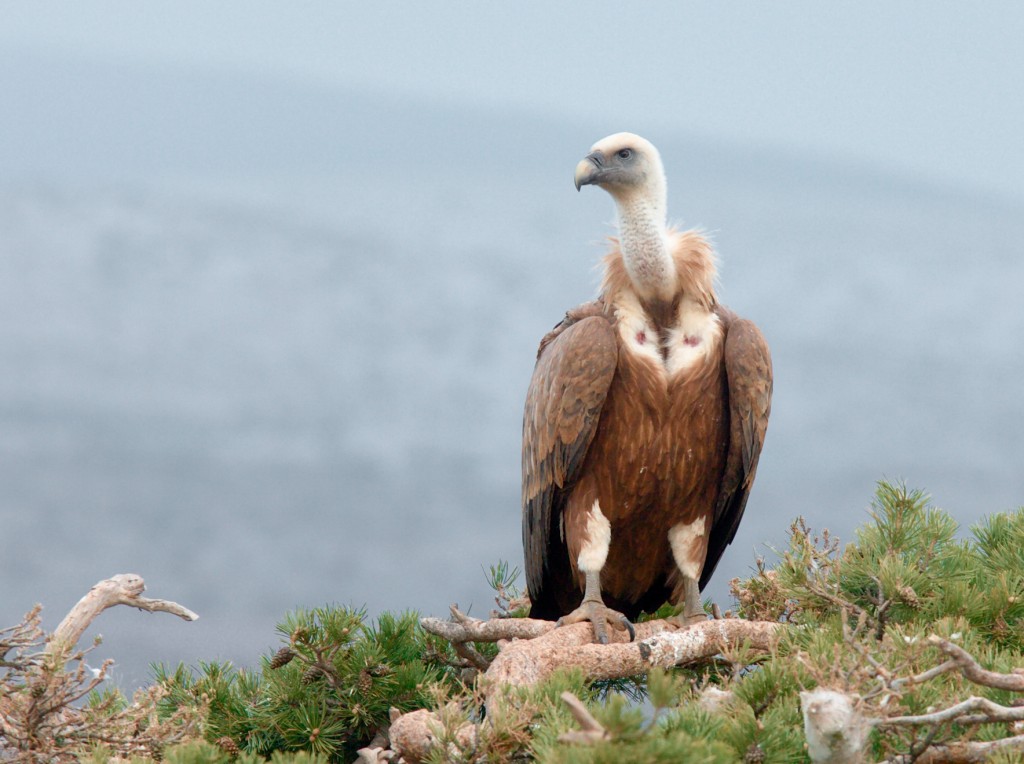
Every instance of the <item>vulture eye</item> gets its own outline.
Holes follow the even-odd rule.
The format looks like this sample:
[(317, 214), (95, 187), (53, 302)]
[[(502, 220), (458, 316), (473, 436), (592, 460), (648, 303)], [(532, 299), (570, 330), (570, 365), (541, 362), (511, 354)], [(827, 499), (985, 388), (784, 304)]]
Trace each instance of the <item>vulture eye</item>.
[(625, 148), (618, 151), (617, 154), (618, 157), (624, 160), (630, 159), (632, 155), (632, 150), (628, 148)]

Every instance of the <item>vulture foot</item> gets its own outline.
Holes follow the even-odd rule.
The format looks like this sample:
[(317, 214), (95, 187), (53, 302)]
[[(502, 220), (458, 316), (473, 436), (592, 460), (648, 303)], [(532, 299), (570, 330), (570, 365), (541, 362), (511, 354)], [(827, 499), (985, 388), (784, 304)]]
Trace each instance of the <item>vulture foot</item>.
[(708, 618), (701, 601), (697, 580), (685, 576), (683, 586), (683, 611), (669, 619), (684, 628), (703, 622)]
[(666, 620), (675, 623), (681, 627), (684, 628), (701, 623), (707, 620), (707, 614), (702, 610), (702, 612), (690, 614), (681, 613)]
[(635, 630), (632, 624), (625, 615), (606, 606), (601, 599), (585, 599), (577, 609), (559, 619), (555, 628), (566, 625), (586, 621), (591, 621), (596, 640), (602, 644), (607, 644), (609, 640), (608, 627), (621, 631), (628, 631), (631, 642), (635, 640)]

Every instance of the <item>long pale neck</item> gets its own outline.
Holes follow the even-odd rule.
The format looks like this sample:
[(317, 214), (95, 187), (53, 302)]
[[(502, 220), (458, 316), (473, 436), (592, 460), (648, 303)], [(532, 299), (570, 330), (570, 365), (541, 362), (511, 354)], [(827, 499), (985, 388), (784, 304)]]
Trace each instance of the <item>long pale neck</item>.
[(620, 245), (626, 271), (641, 298), (671, 300), (674, 295), (676, 282), (676, 270), (674, 261), (668, 249), (666, 235), (666, 207), (663, 194), (633, 193), (616, 197)]

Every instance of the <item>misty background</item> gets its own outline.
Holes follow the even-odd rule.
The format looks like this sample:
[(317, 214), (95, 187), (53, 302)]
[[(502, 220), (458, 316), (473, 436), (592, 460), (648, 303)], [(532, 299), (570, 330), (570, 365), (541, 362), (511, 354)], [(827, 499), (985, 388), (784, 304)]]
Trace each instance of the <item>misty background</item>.
[(202, 615), (195, 624), (118, 607), (101, 615), (92, 631), (106, 637), (91, 663), (114, 657), (114, 682), (128, 688), (147, 682), (149, 663), (227, 659), (247, 666), (278, 645), (274, 626), (290, 608), (335, 603), (443, 615), (453, 600), (483, 616), (492, 604), (482, 569), (502, 558), (520, 566), (519, 451), (521, 410), (538, 340), (571, 306), (593, 297), (614, 208), (604, 192), (572, 189), (572, 170), (594, 141), (617, 130), (639, 132), (659, 146), (668, 169), (670, 218), (711, 232), (720, 254), (721, 301), (760, 324), (772, 348), (776, 379), (772, 421), (746, 517), (707, 594), (727, 603), (728, 579), (749, 573), (756, 556), (783, 544), (797, 514), (848, 539), (863, 520), (877, 479), (892, 478), (926, 490), (964, 526), (1024, 503), (1021, 382), (1024, 372), (1024, 100), (1024, 8), (1014, 3), (646, 4), (422, 4), (131, 2), (6, 4), (0, 31), (0, 627), (12, 624), (37, 601), (51, 629), (94, 582), (123, 571), (143, 575), (150, 595), (179, 601)]

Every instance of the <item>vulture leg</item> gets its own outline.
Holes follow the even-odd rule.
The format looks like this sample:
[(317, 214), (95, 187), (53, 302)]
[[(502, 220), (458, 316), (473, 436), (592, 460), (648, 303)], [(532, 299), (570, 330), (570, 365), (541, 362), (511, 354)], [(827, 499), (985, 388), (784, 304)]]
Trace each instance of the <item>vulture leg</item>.
[(572, 612), (560, 618), (557, 623), (556, 627), (589, 620), (593, 626), (595, 637), (600, 644), (608, 644), (608, 626), (620, 631), (628, 631), (631, 641), (635, 641), (635, 629), (625, 615), (606, 606), (601, 595), (600, 582), (600, 575), (598, 571), (587, 571), (584, 597), (580, 606)]
[(669, 542), (679, 573), (673, 596), (674, 603), (683, 607), (682, 612), (673, 618), (676, 622), (685, 627), (705, 620), (706, 616), (700, 596), (699, 579), (706, 559), (708, 546), (708, 537), (705, 532), (709, 517), (700, 517), (695, 522), (678, 524), (669, 531)]
[(684, 576), (683, 583), (683, 591), (684, 595), (682, 612), (675, 616), (676, 622), (685, 627), (697, 623), (703, 622), (707, 617), (701, 601), (699, 588), (697, 579), (692, 577)]

